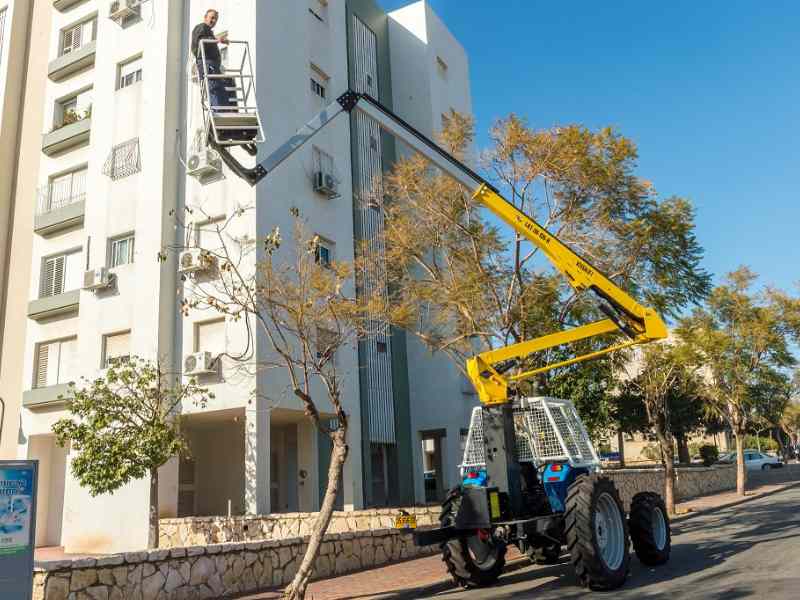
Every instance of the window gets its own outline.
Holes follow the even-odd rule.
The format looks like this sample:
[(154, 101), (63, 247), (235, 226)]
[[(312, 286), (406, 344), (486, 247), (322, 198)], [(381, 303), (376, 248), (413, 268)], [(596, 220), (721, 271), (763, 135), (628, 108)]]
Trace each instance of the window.
[(109, 265), (111, 268), (134, 263), (134, 254), (135, 238), (134, 234), (128, 234), (111, 240), (110, 239), (109, 250)]
[(76, 24), (61, 31), (61, 35), (60, 56), (62, 56), (79, 49), (92, 41), (96, 38), (96, 18)]
[(334, 259), (333, 252), (334, 244), (326, 239), (317, 236), (317, 242), (315, 250), (315, 259), (316, 263), (324, 267), (330, 267)]
[(51, 177), (42, 199), (43, 203), (40, 212), (43, 213), (58, 209), (69, 205), (78, 202), (85, 200), (86, 190), (86, 180), (87, 170), (85, 166), (74, 171)]
[(463, 453), (465, 451), (468, 438), (469, 430), (465, 428), (461, 428), (459, 433), (460, 439), (460, 449)]
[(134, 138), (113, 147), (109, 156), (104, 165), (103, 173), (109, 177), (114, 181), (130, 176), (141, 171), (141, 164), (138, 138)]
[(220, 238), (225, 226), (226, 217), (222, 216), (194, 224), (194, 242), (196, 247), (213, 252), (222, 248), (224, 242)]
[(226, 340), (225, 319), (219, 319), (217, 320), (200, 323), (196, 323), (194, 327), (194, 351), (199, 352), (204, 351), (211, 352), (213, 356), (218, 356), (226, 352)]
[(36, 345), (33, 385), (34, 389), (47, 387), (67, 383), (76, 379), (79, 362), (77, 348), (78, 350), (77, 338), (72, 338), (41, 343)]
[(373, 136), (371, 134), (369, 141), (371, 151), (372, 150), (377, 152), (378, 150), (378, 144), (377, 139)]
[(321, 172), (328, 175), (334, 175), (334, 168), (333, 157), (314, 145), (312, 153), (313, 154), (314, 172)]
[(438, 71), (441, 76), (446, 76), (448, 70), (448, 66), (446, 62), (439, 56), (437, 56), (436, 59), (437, 63)]
[(126, 88), (142, 81), (142, 57), (140, 56), (118, 65), (118, 89)]
[(130, 331), (116, 333), (103, 336), (103, 355), (102, 368), (107, 368), (111, 366), (122, 364), (129, 361), (131, 355), (130, 350)]
[(311, 68), (310, 85), (312, 93), (323, 100), (326, 98), (326, 90), (329, 78), (320, 68), (313, 64), (311, 64)]
[(92, 99), (91, 88), (85, 91), (60, 99), (56, 103), (54, 130), (62, 127), (90, 117), (91, 115)]
[(386, 342), (382, 341), (377, 341), (376, 344), (377, 352), (380, 353), (385, 353), (388, 351), (388, 347)]
[(335, 353), (338, 342), (337, 335), (333, 331), (321, 328), (317, 328), (317, 359), (328, 359), (335, 358)]
[(44, 298), (58, 295), (67, 292), (80, 289), (82, 272), (81, 257), (80, 249), (44, 258), (42, 262), (39, 297)]

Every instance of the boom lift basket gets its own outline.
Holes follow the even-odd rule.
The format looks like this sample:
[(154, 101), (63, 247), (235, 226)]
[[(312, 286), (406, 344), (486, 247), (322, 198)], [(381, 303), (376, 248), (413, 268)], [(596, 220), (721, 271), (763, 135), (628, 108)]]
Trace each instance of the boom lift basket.
[[(215, 39), (202, 39), (199, 46), (200, 54), (199, 79), (205, 131), (218, 146), (246, 146), (263, 142), (265, 138), (257, 104), (255, 83), (249, 46), (247, 41), (229, 40), (227, 47), (228, 58), (225, 62), (231, 66), (221, 66), (221, 73), (210, 73), (206, 55), (206, 44), (218, 44)], [(211, 85), (221, 81), (224, 89), (234, 101), (232, 106), (212, 104)]]
[[(587, 433), (571, 401), (542, 397), (540, 398), (523, 398), (514, 402), (513, 408), (515, 425), (517, 454), (519, 462), (532, 462), (538, 467), (545, 463), (567, 461), (574, 467), (598, 468), (600, 463)], [(475, 407), (472, 412), (469, 431), (461, 467), (463, 471), (485, 467), (485, 452), (482, 422), (482, 407)]]

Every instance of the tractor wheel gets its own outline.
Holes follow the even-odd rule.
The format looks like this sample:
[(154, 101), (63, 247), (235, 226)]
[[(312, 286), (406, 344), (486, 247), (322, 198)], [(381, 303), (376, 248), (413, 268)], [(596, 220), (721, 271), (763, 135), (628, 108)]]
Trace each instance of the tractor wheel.
[(609, 590), (619, 588), (626, 580), (630, 558), (628, 529), (623, 506), (616, 488), (610, 479), (596, 474), (579, 476), (569, 488), (566, 503), (565, 521), (567, 544), (578, 580), (583, 585), (595, 590)]
[(643, 564), (650, 566), (656, 566), (668, 562), (671, 550), (671, 537), (669, 520), (665, 504), (660, 495), (650, 492), (641, 492), (634, 496), (631, 503), (629, 522), (630, 535), (636, 555)]
[[(490, 530), (480, 530), (475, 535), (449, 540), (442, 545), (442, 559), (445, 563), (449, 572), (456, 584), (465, 588), (484, 587), (492, 584), (501, 576), (505, 563), (506, 545), (492, 538)], [(461, 502), (461, 488), (455, 488), (449, 492), (447, 498), (443, 504), (440, 516), (440, 523), (443, 527), (454, 524)]]
[(538, 565), (552, 565), (558, 563), (561, 553), (561, 545), (556, 543), (543, 547), (533, 547), (529, 548), (526, 554), (531, 560), (533, 562)]

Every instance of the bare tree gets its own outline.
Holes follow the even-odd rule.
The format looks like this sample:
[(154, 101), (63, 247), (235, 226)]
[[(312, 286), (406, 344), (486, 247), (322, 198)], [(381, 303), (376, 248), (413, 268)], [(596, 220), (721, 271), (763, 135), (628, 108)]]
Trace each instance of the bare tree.
[[(347, 347), (354, 348), (356, 343), (383, 331), (383, 300), (379, 294), (356, 293), (354, 265), (343, 261), (329, 261), (323, 255), (318, 237), (308, 234), (298, 210), (292, 209), (294, 231), (290, 243), (284, 245), (279, 230), (258, 241), (235, 235), (237, 219), (247, 211), (241, 208), (226, 221), (210, 226), (215, 248), (200, 248), (211, 274), (187, 280), (183, 311), (211, 310), (241, 324), (247, 331), (247, 347), (226, 356), (236, 367), (251, 375), (264, 370), (278, 370), (287, 376), (291, 393), (300, 403), (306, 417), (316, 429), (330, 439), (332, 448), (326, 491), (310, 536), (308, 547), (294, 580), (285, 590), (285, 599), (303, 599), (321, 544), (330, 521), (341, 484), (342, 468), (348, 456), (348, 415), (342, 401), (343, 369), (338, 365), (337, 352)], [(256, 331), (267, 341), (267, 352), (253, 353)], [(319, 407), (329, 403), (331, 416)], [(190, 231), (185, 247), (192, 247), (192, 236)]]

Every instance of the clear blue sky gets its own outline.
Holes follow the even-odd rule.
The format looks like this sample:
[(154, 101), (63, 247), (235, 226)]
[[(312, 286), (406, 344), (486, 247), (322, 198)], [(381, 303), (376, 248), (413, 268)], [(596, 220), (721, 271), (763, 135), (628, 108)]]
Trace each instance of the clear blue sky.
[[(473, 107), (484, 146), (486, 131), (494, 120), (513, 112), (526, 117), (535, 128), (575, 122), (594, 128), (611, 125), (639, 144), (639, 175), (653, 182), (662, 196), (678, 195), (690, 198), (698, 209), (698, 236), (706, 251), (705, 267), (718, 277), (744, 263), (770, 283), (788, 290), (800, 279), (800, 37), (800, 2), (793, 0), (761, 2), (754, 0), (674, 1), (663, 3), (616, 0), (612, 2), (519, 0), (430, 0), (430, 4), (466, 48), (471, 64)], [(387, 11), (409, 3), (401, 0), (378, 0)]]

